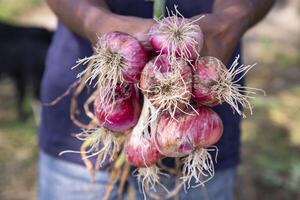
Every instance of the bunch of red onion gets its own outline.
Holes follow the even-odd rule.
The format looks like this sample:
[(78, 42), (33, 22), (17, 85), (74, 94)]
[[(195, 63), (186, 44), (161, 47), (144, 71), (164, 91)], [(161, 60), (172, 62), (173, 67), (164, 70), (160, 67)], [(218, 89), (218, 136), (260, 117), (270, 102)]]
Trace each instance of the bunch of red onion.
[[(198, 57), (203, 45), (203, 35), (201, 29), (195, 22), (176, 15), (159, 20), (153, 25), (149, 31), (149, 40), (153, 48), (157, 52), (157, 56), (151, 59), (143, 69), (140, 81), (140, 88), (144, 95), (144, 108), (141, 114), (141, 127), (139, 122), (125, 147), (128, 160), (136, 166), (140, 166), (140, 163), (129, 158), (143, 158), (143, 163), (145, 163), (139, 171), (138, 177), (142, 176), (144, 180), (152, 185), (159, 184), (159, 179), (152, 177), (158, 177), (159, 170), (152, 170), (158, 157), (149, 165), (145, 165), (155, 157), (150, 158), (143, 156), (142, 150), (132, 150), (132, 145), (141, 149), (149, 150), (146, 146), (142, 139), (131, 139), (133, 138), (147, 137), (150, 144), (155, 145), (157, 151), (162, 155), (166, 157), (179, 157), (186, 156), (189, 152), (195, 159), (199, 156), (197, 164), (202, 165), (209, 160), (211, 160), (208, 153), (199, 155), (195, 153), (196, 149), (206, 147), (203, 143), (210, 145), (217, 141), (222, 133), (222, 129), (221, 120), (217, 120), (220, 127), (215, 131), (209, 128), (198, 135), (188, 130), (184, 133), (185, 126), (195, 126), (200, 127), (205, 117), (209, 116), (208, 120), (212, 120), (210, 115), (204, 115), (192, 106), (193, 74), (192, 75), (191, 61)], [(188, 181), (194, 177), (198, 180), (198, 175), (205, 170), (197, 171), (198, 167), (194, 165), (189, 165), (191, 171), (184, 173), (184, 181)], [(205, 135), (206, 137), (201, 140), (200, 138)], [(192, 142), (191, 137), (196, 137)], [(213, 116), (217, 115), (211, 111)], [(144, 155), (154, 155), (149, 153)], [(189, 121), (190, 118), (194, 119)]]
[[(201, 29), (194, 20), (184, 19), (177, 11), (174, 15), (157, 21), (151, 28), (149, 32), (149, 40), (153, 48), (157, 52), (157, 56), (148, 62), (142, 72), (140, 83), (140, 88), (143, 93), (148, 105), (149, 112), (147, 112), (148, 118), (141, 114), (144, 119), (144, 130), (147, 125), (153, 128), (145, 130), (150, 131), (148, 136), (153, 144), (153, 136), (156, 147), (160, 154), (166, 157), (181, 157), (183, 162), (182, 180), (189, 189), (192, 179), (197, 186), (203, 184), (212, 178), (214, 173), (213, 159), (209, 151), (217, 151), (217, 147), (213, 146), (222, 136), (223, 128), (222, 121), (218, 115), (208, 107), (212, 107), (226, 102), (239, 114), (243, 115), (239, 106), (251, 109), (249, 99), (255, 93), (256, 89), (244, 87), (238, 84), (239, 80), (255, 65), (247, 66), (238, 66), (238, 57), (228, 70), (217, 58), (211, 57), (201, 57), (201, 51), (204, 39)], [(127, 155), (133, 154), (137, 159), (141, 151), (127, 151)], [(132, 161), (136, 166), (140, 166)]]
[[(177, 157), (183, 159), (182, 180), (188, 189), (193, 178), (197, 186), (203, 184), (214, 176), (213, 159), (209, 151), (218, 149), (213, 145), (222, 137), (223, 125), (219, 115), (209, 108), (226, 102), (239, 114), (244, 115), (239, 106), (252, 110), (249, 100), (258, 89), (244, 87), (238, 84), (239, 80), (255, 65), (238, 67), (238, 57), (228, 70), (221, 61), (213, 57), (200, 57), (204, 39), (200, 26), (196, 23), (200, 18), (194, 21), (184, 18), (176, 9), (176, 13), (171, 16), (156, 21), (149, 31), (149, 41), (156, 53), (154, 57), (149, 59), (145, 50), (137, 39), (127, 34), (119, 32), (108, 33), (101, 37), (95, 51), (95, 55), (78, 61), (78, 65), (89, 63), (88, 67), (79, 75), (85, 82), (90, 84), (94, 81), (98, 88), (94, 106), (94, 114), (98, 121), (98, 125), (95, 129), (82, 131), (78, 136), (79, 140), (90, 141), (89, 156), (101, 155), (102, 159), (101, 164), (110, 155), (112, 160), (114, 155), (119, 149), (120, 145), (117, 141), (116, 133), (132, 132), (126, 136), (124, 148), (127, 161), (138, 168), (138, 180), (142, 182), (142, 189), (160, 184), (159, 180), (160, 170), (156, 161), (165, 157)], [(141, 109), (141, 99), (138, 88), (143, 93), (143, 108)]]

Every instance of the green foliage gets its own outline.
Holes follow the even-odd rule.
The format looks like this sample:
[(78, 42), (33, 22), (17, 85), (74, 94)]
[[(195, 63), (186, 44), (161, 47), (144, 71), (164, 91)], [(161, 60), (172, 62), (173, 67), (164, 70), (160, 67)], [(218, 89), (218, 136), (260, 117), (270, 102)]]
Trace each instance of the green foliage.
[[(254, 115), (243, 121), (243, 162), (240, 168), (240, 175), (241, 182), (247, 182), (247, 184), (243, 185), (238, 189), (243, 197), (238, 199), (244, 199), (249, 196), (250, 197), (245, 199), (251, 199), (251, 187), (261, 199), (299, 199), (300, 197), (300, 134), (300, 103), (300, 80), (299, 82), (300, 71), (298, 67), (300, 64), (300, 56), (289, 55), (287, 50), (287, 52), (281, 50), (270, 63), (263, 65), (248, 77), (248, 85), (254, 85), (259, 83), (259, 87), (264, 88), (268, 94), (257, 98), (253, 101), (254, 109)], [(243, 194), (245, 186), (249, 189)]]
[(36, 124), (30, 111), (31, 104), (30, 106), (31, 97), (28, 96), (25, 103), (26, 109), (30, 116), (26, 121), (20, 121), (17, 117), (16, 110), (15, 91), (11, 81), (7, 80), (1, 80), (0, 85), (0, 100), (1, 104), (0, 109), (0, 169), (1, 173), (0, 184), (0, 199), (34, 199), (35, 193), (26, 193), (26, 197), (24, 196), (24, 192), (17, 193), (16, 191), (34, 191), (36, 171), (35, 169), (37, 156)]
[(0, 0), (0, 20), (13, 21), (16, 17), (19, 14), (27, 10), (28, 10), (34, 6), (37, 5), (43, 1), (44, 0)]

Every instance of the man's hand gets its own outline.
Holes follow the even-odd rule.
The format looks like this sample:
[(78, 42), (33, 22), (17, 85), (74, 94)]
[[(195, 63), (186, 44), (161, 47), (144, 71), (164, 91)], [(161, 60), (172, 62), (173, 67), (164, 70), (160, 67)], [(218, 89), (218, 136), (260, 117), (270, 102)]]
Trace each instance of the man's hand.
[(235, 47), (239, 41), (245, 29), (240, 26), (238, 22), (233, 22), (231, 23), (225, 18), (221, 15), (211, 14), (206, 14), (204, 18), (199, 21), (200, 26), (204, 34), (204, 44), (203, 48), (201, 52), (201, 56), (212, 56), (216, 57), (226, 63), (229, 59)]
[[(200, 26), (204, 33), (204, 46), (201, 55), (214, 56), (227, 63), (233, 51), (237, 44), (240, 40), (243, 35), (247, 30), (249, 28), (263, 17), (267, 12), (270, 8), (274, 1), (275, 0), (268, 0), (264, 1), (256, 0), (215, 0), (211, 14), (206, 14), (205, 17), (198, 22)], [(194, 17), (198, 18), (199, 16)]]
[(118, 31), (127, 33), (135, 37), (141, 42), (145, 45), (149, 44), (148, 43), (148, 40), (147, 33), (151, 26), (153, 25), (154, 21), (153, 19), (147, 19), (135, 17), (117, 15), (112, 13), (108, 13), (105, 18), (105, 23), (101, 22), (99, 19), (95, 19), (95, 21), (91, 23), (89, 28), (86, 28), (91, 31), (89, 31), (88, 38), (92, 43), (94, 45), (97, 43), (98, 39), (97, 37), (102, 35), (103, 34), (113, 31)]
[[(199, 21), (199, 23), (204, 33), (205, 38), (204, 39), (205, 42), (202, 54), (205, 55), (215, 56), (226, 62), (228, 59), (237, 43), (248, 28), (263, 18), (276, 0), (214, 0), (213, 11), (211, 14), (207, 14), (206, 17)], [(111, 31), (119, 31), (128, 33), (137, 37), (140, 41), (145, 42), (147, 41), (146, 33), (154, 22), (154, 19), (146, 19), (142, 18), (117, 15), (111, 12), (110, 11), (104, 0), (47, 0), (49, 5), (61, 21), (73, 31), (89, 40), (94, 47), (98, 39), (96, 35), (100, 36)]]
[(47, 0), (49, 5), (58, 17), (66, 26), (74, 32), (80, 35), (90, 41), (93, 46), (95, 46), (98, 40), (98, 36), (100, 36), (108, 32), (114, 31), (118, 31), (125, 32), (137, 37), (142, 42), (144, 42), (146, 34), (145, 34), (154, 22), (154, 20), (135, 17), (131, 17), (118, 15), (111, 12), (108, 7), (104, 0)]

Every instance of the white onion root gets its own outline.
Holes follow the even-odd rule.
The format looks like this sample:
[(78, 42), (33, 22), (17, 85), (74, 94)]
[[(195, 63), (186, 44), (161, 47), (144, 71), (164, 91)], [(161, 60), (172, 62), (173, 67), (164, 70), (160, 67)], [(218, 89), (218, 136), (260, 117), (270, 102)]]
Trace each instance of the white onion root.
[[(246, 117), (245, 113), (240, 109), (239, 104), (244, 108), (249, 109), (251, 116), (253, 112), (252, 110), (253, 108), (249, 100), (254, 99), (257, 92), (262, 92), (265, 96), (265, 92), (261, 89), (243, 86), (238, 83), (256, 64), (250, 65), (243, 65), (239, 66), (238, 60), (240, 59), (238, 55), (235, 60), (231, 66), (228, 70), (223, 67), (219, 66), (219, 75), (220, 79), (215, 81), (219, 82), (213, 86), (212, 89), (218, 96), (217, 98), (221, 101), (227, 102), (233, 109), (235, 111), (240, 115)], [(219, 60), (218, 65), (223, 65)], [(235, 80), (236, 76), (239, 78)]]
[(140, 192), (142, 192), (144, 196), (144, 199), (146, 199), (146, 189), (147, 191), (151, 190), (156, 191), (156, 186), (158, 185), (164, 189), (167, 193), (169, 193), (168, 189), (162, 184), (160, 182), (160, 177), (161, 175), (165, 176), (169, 176), (168, 175), (160, 171), (160, 170), (157, 165), (153, 165), (145, 168), (139, 168), (134, 171), (135, 175), (136, 176), (138, 181), (139, 187)]
[(178, 50), (181, 52), (180, 55), (184, 60), (189, 62), (191, 61), (190, 57), (194, 54), (196, 54), (198, 58), (200, 56), (198, 46), (200, 43), (193, 38), (195, 32), (197, 33), (202, 30), (199, 27), (196, 22), (202, 19), (204, 15), (194, 20), (187, 20), (178, 10), (176, 5), (175, 8), (175, 12), (171, 11), (171, 13), (167, 8), (168, 17), (163, 20), (160, 19), (155, 21), (159, 24), (160, 28), (150, 34), (157, 35), (164, 35), (166, 39), (163, 43), (159, 55), (164, 54), (163, 50), (166, 49), (170, 59), (177, 57)]
[(209, 151), (216, 151), (216, 158), (218, 150), (216, 146), (212, 146), (212, 147), (206, 149), (204, 148), (196, 148), (191, 154), (186, 157), (182, 159), (184, 164), (183, 166), (182, 173), (183, 174), (181, 178), (184, 183), (185, 189), (186, 190), (190, 188), (191, 187), (191, 181), (193, 180), (196, 185), (192, 186), (194, 188), (205, 184), (205, 183), (213, 178), (215, 172), (214, 167), (213, 159)]
[(114, 157), (114, 156), (119, 150), (119, 144), (116, 137), (115, 138), (114, 133), (104, 128), (100, 127), (97, 128), (84, 130), (80, 133), (76, 134), (77, 135), (75, 137), (79, 140), (86, 142), (86, 141), (89, 142), (89, 147), (85, 152), (69, 150), (63, 151), (59, 154), (60, 156), (66, 153), (78, 153), (82, 154), (83, 153), (87, 155), (87, 156), (82, 158), (83, 160), (97, 155), (101, 155), (102, 160), (99, 162), (101, 167), (105, 161), (107, 157), (110, 157), (110, 161), (113, 161)]
[(97, 54), (91, 56), (80, 59), (75, 63), (77, 63), (72, 69), (82, 64), (85, 65), (88, 63), (90, 63), (86, 69), (78, 74), (76, 78), (80, 78), (87, 72), (91, 69), (90, 75), (88, 77), (85, 81), (85, 83), (91, 85), (96, 78), (96, 83), (94, 83), (94, 87), (98, 85), (104, 93), (100, 96), (102, 97), (102, 102), (106, 105), (114, 101), (115, 93), (115, 89), (118, 83), (123, 83), (124, 81), (122, 71), (122, 69), (126, 67), (124, 62), (122, 62), (122, 58), (119, 54), (111, 52), (108, 48), (101, 47), (95, 47), (95, 53)]

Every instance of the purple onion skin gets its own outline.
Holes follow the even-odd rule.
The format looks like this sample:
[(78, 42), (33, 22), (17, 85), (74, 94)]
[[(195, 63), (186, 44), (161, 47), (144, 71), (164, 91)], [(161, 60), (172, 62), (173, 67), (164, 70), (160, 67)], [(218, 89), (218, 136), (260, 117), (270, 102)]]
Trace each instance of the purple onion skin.
[(96, 99), (94, 103), (94, 111), (97, 118), (100, 124), (104, 127), (110, 130), (117, 132), (124, 132), (130, 129), (136, 125), (140, 115), (141, 111), (141, 106), (140, 102), (139, 93), (137, 89), (134, 85), (128, 84), (129, 89), (125, 95), (123, 92), (121, 92), (122, 89), (120, 85), (116, 90), (118, 96), (115, 100), (114, 104), (106, 105), (106, 106), (102, 104), (99, 95)]
[(197, 109), (198, 114), (200, 115), (196, 115), (194, 119), (190, 117), (190, 123), (193, 124), (190, 128), (190, 135), (192, 140), (195, 147), (206, 147), (215, 144), (221, 138), (223, 131), (223, 124), (221, 119), (218, 114), (209, 108), (204, 106), (202, 106)]
[[(167, 55), (162, 55), (158, 57), (155, 57), (146, 64), (143, 70), (140, 80), (140, 86), (142, 90), (147, 91), (148, 91), (151, 85), (155, 84), (160, 81), (161, 77), (167, 74), (171, 70), (171, 66)], [(192, 94), (192, 70), (190, 66), (184, 61), (182, 61), (183, 65), (181, 66), (181, 70), (180, 72), (181, 76), (186, 84), (186, 86), (182, 82), (182, 86), (177, 89), (178, 94), (182, 94), (185, 93), (184, 97), (186, 98), (190, 98), (192, 97), (191, 92)], [(146, 97), (150, 99), (152, 99), (153, 95), (151, 92), (143, 92)], [(160, 106), (160, 102), (156, 102), (152, 101), (151, 102), (155, 107), (159, 107)], [(182, 104), (178, 103), (178, 107), (183, 108), (185, 108), (185, 105), (180, 105)], [(190, 91), (190, 93), (187, 93), (186, 90)], [(178, 81), (181, 81), (180, 78), (178, 78)]]
[(120, 32), (114, 31), (116, 32), (110, 32), (106, 34), (102, 37), (100, 42), (102, 42), (105, 44), (99, 44), (100, 46), (104, 46), (109, 47), (110, 51), (114, 53), (118, 54), (122, 56), (122, 61), (126, 67), (122, 67), (122, 73), (124, 80), (128, 83), (136, 83), (140, 80), (140, 75), (148, 59), (148, 55), (147, 52), (140, 42), (134, 37), (126, 33)]
[(219, 87), (219, 83), (217, 81), (222, 73), (220, 73), (220, 67), (224, 67), (226, 66), (219, 65), (217, 59), (212, 57), (202, 57), (204, 58), (197, 59), (195, 62), (193, 73), (193, 92), (194, 98), (193, 98), (196, 102), (201, 104), (204, 105), (212, 107), (221, 104), (222, 102), (219, 97), (218, 93), (213, 88)]
[[(189, 31), (186, 35), (190, 38), (194, 38), (192, 39), (197, 42), (197, 44), (189, 43), (186, 44), (188, 50), (189, 50), (190, 54), (184, 53), (178, 45), (176, 46), (173, 45), (168, 47), (163, 45), (167, 40), (167, 36), (162, 34), (157, 33), (160, 28), (161, 28), (161, 24), (160, 23), (156, 23), (150, 28), (149, 33), (149, 40), (151, 45), (154, 50), (158, 52), (162, 52), (164, 54), (169, 54), (168, 49), (174, 49), (177, 57), (182, 57), (182, 56), (190, 60), (193, 60), (197, 58), (198, 54), (201, 50), (203, 46), (204, 40), (203, 41), (204, 36), (200, 26), (194, 26), (194, 27), (193, 31)], [(161, 23), (169, 23), (167, 22), (171, 20), (176, 23), (174, 24), (179, 24), (183, 21), (186, 23), (190, 23), (193, 21), (189, 19), (185, 19), (177, 17), (167, 17), (163, 19), (162, 18)]]
[[(219, 140), (222, 135), (223, 129), (223, 125), (221, 120), (217, 114), (213, 111), (206, 107), (202, 106), (196, 109), (199, 115), (195, 114), (193, 115), (182, 114), (184, 113), (179, 114), (175, 120), (166, 114), (161, 115), (158, 121), (158, 126), (157, 131), (155, 135), (155, 140), (157, 147), (162, 154), (169, 157), (180, 157), (185, 156), (192, 152), (196, 147), (206, 147), (215, 144)], [(194, 112), (192, 110), (191, 114)]]
[(140, 139), (134, 138), (136, 136), (132, 135), (131, 134), (125, 144), (125, 152), (127, 161), (132, 165), (137, 166), (135, 167), (141, 168), (148, 167), (156, 163), (157, 161), (163, 157), (157, 149), (155, 144), (152, 138), (139, 140)]

